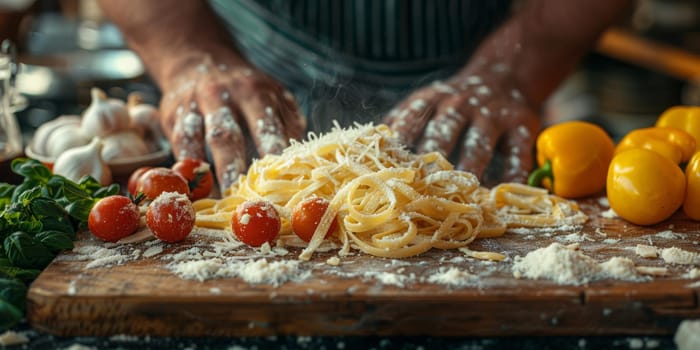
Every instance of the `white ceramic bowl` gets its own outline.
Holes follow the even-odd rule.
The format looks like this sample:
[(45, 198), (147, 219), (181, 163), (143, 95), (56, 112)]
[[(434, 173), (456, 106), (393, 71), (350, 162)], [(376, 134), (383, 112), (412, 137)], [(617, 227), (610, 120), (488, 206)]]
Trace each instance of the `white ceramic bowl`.
[[(165, 140), (160, 140), (159, 143), (160, 149), (155, 152), (135, 157), (114, 159), (107, 162), (108, 165), (114, 176), (128, 176), (135, 170), (144, 166), (158, 166), (163, 165), (170, 159), (171, 153), (171, 145)], [(50, 167), (52, 166), (55, 159), (47, 156), (38, 154), (32, 150), (31, 143), (25, 147), (25, 153), (27, 157), (37, 160)]]

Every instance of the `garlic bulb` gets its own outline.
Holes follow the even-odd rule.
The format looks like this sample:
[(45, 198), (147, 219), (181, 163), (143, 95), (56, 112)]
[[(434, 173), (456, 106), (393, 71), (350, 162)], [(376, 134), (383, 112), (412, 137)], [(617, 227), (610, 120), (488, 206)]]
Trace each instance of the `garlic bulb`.
[(106, 94), (100, 88), (92, 88), (91, 93), (92, 100), (90, 105), (83, 113), (81, 125), (82, 130), (90, 137), (99, 136), (101, 137), (118, 131), (128, 129), (130, 122), (128, 112), (125, 103), (120, 100), (107, 98)]
[(60, 175), (77, 182), (85, 175), (89, 175), (96, 179), (103, 185), (109, 185), (112, 181), (112, 174), (110, 169), (102, 158), (101, 153), (102, 145), (102, 141), (99, 137), (95, 137), (86, 145), (70, 149), (61, 154), (54, 163), (53, 172)]
[(40, 155), (54, 157), (66, 150), (70, 148), (83, 145), (88, 143), (91, 140), (85, 136), (80, 127), (81, 120), (79, 116), (71, 115), (64, 115), (44, 123), (37, 128), (32, 139), (31, 148), (34, 152)]
[(128, 97), (127, 106), (132, 128), (136, 130), (146, 141), (150, 151), (153, 152), (157, 151), (159, 147), (159, 140), (164, 139), (160, 124), (160, 115), (158, 109), (154, 106), (143, 102), (143, 98), (141, 94), (137, 93), (131, 93)]
[(85, 145), (90, 142), (90, 138), (78, 127), (64, 127), (55, 130), (47, 141), (48, 148), (47, 155), (53, 158), (58, 156), (69, 149)]
[(128, 130), (116, 133), (106, 136), (103, 140), (103, 145), (101, 153), (103, 159), (108, 162), (112, 160), (123, 158), (132, 158), (148, 154), (150, 151), (147, 145), (144, 141), (135, 131)]

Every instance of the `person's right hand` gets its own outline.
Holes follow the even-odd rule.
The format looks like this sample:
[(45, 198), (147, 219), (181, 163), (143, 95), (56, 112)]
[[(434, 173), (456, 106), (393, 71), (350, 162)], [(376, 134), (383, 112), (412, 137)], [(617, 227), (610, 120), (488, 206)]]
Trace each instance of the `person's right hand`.
[(177, 160), (187, 158), (206, 159), (206, 147), (211, 152), (220, 188), (225, 191), (247, 168), (247, 161), (254, 153), (245, 149), (251, 137), (259, 157), (272, 153), (279, 153), (287, 146), (290, 138), (301, 138), (306, 126), (293, 96), (280, 84), (246, 63), (214, 62), (208, 57), (201, 60), (189, 60), (180, 66), (176, 77), (161, 84), (163, 95), (160, 106), (161, 125), (173, 148), (173, 154)]

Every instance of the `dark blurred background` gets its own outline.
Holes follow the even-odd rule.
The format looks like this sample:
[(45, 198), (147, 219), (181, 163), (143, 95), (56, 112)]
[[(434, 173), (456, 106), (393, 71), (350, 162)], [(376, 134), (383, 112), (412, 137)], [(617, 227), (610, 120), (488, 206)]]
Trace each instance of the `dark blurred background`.
[[(159, 92), (149, 80), (137, 56), (126, 48), (118, 30), (104, 19), (94, 0), (0, 0), (0, 37), (9, 38), (16, 44), (21, 67), (16, 82), (16, 89), (26, 100), (18, 102), (15, 113), (26, 139), (38, 125), (61, 114), (76, 114), (83, 110), (89, 102), (89, 89), (94, 86), (102, 87), (111, 96), (124, 99), (130, 91), (140, 91), (150, 103), (157, 104)], [(700, 83), (694, 83), (691, 77), (678, 76), (628, 57), (623, 59), (599, 50), (587, 56), (578, 69), (550, 99), (545, 110), (546, 123), (572, 119), (586, 119), (601, 123), (615, 138), (633, 128), (652, 124), (664, 109), (677, 104), (700, 104)], [(700, 56), (700, 0), (640, 0), (635, 8), (618, 26), (637, 37), (666, 45), (683, 53)]]

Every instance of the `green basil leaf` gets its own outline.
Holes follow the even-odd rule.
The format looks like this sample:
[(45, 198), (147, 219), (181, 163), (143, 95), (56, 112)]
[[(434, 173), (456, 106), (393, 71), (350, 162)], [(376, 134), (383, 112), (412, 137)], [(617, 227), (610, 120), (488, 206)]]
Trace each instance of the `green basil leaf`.
[(103, 188), (102, 187), (100, 183), (100, 182), (93, 177), (89, 176), (83, 176), (78, 182), (79, 187), (83, 189), (86, 193), (91, 195)]
[(10, 260), (6, 257), (1, 257), (0, 260), (0, 267), (5, 266), (5, 267), (9, 267), (13, 265), (12, 264)]
[(4, 266), (0, 265), (0, 277), (10, 278), (17, 279), (26, 283), (33, 281), (41, 272), (41, 270), (35, 269), (24, 269), (14, 266)]
[[(58, 231), (66, 233), (73, 237), (75, 236), (75, 231), (73, 223), (65, 216), (60, 217), (46, 217), (41, 220), (42, 227), (39, 231)], [(31, 231), (34, 232), (40, 232), (38, 231)]]
[(0, 197), (9, 198), (11, 198), (13, 192), (15, 187), (17, 187), (17, 185), (10, 184), (6, 183), (0, 183)]
[(59, 206), (53, 199), (39, 197), (32, 200), (30, 204), (30, 208), (35, 217), (63, 217), (67, 214), (63, 207)]
[(37, 198), (41, 197), (41, 187), (34, 187), (32, 188), (27, 190), (18, 196), (17, 201), (22, 203), (27, 206), (31, 203), (30, 202)]
[(103, 198), (109, 196), (118, 194), (120, 190), (120, 185), (115, 183), (110, 185), (106, 187), (103, 187), (94, 192), (92, 196), (94, 198)]
[(0, 209), (1, 209), (10, 204), (12, 200), (12, 196), (14, 191), (17, 186), (5, 183), (0, 183)]
[(7, 301), (0, 299), (0, 331), (4, 331), (15, 325), (22, 319), (23, 315), (22, 311)]
[(30, 221), (24, 221), (18, 222), (15, 226), (15, 230), (18, 231), (33, 232), (31, 233), (40, 232), (43, 228), (43, 224), (39, 221), (34, 220)]
[(44, 165), (38, 161), (31, 159), (23, 158), (19, 158), (12, 161), (11, 166), (12, 171), (27, 178), (44, 183), (51, 177), (51, 171)]
[(90, 211), (94, 205), (95, 200), (91, 199), (80, 199), (82, 200), (77, 200), (70, 204), (65, 208), (69, 215), (74, 218), (81, 222), (87, 222), (89, 215)]
[(67, 234), (63, 232), (55, 231), (44, 231), (37, 234), (35, 238), (39, 240), (45, 247), (49, 248), (52, 252), (57, 253), (63, 250), (68, 250), (74, 247), (73, 243), (73, 239)]
[(54, 258), (54, 254), (38, 240), (28, 233), (22, 231), (18, 231), (5, 238), (3, 245), (8, 258), (14, 265), (21, 268), (36, 269), (41, 269), (47, 266)]
[(25, 284), (15, 279), (0, 278), (0, 299), (5, 300), (24, 312), (26, 300), (27, 288)]
[(63, 184), (63, 191), (62, 195), (66, 197), (70, 202), (78, 201), (84, 199), (88, 199), (92, 197), (82, 188), (77, 184), (69, 180), (65, 180)]
[(58, 175), (52, 175), (49, 179), (45, 186), (45, 191), (48, 195), (48, 197), (53, 198), (63, 197), (63, 191), (64, 183), (68, 180), (62, 176)]
[(23, 196), (24, 193), (34, 188), (36, 188), (40, 186), (38, 182), (30, 180), (25, 179), (25, 181), (14, 189), (12, 197), (12, 203), (16, 203), (20, 201), (20, 196)]

